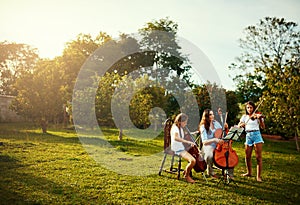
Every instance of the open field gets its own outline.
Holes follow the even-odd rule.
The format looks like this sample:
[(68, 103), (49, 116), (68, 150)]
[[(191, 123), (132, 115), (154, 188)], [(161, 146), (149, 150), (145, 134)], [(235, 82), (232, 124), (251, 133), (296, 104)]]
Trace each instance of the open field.
[[(218, 184), (218, 180), (209, 178), (207, 184), (200, 173), (192, 173), (198, 183), (192, 184), (186, 183), (183, 179), (177, 180), (175, 175), (164, 173), (160, 176), (154, 174), (147, 176), (129, 176), (116, 173), (95, 162), (83, 147), (75, 131), (52, 127), (47, 134), (42, 134), (40, 130), (29, 124), (9, 124), (1, 123), (0, 128), (0, 194), (1, 198), (0, 204), (300, 204), (300, 153), (296, 151), (295, 142), (291, 141), (273, 141), (265, 138), (263, 157), (263, 183), (256, 182), (255, 177), (247, 178), (239, 177), (245, 170), (243, 142), (233, 142), (233, 148), (237, 151), (240, 160), (235, 169), (235, 182), (228, 185)], [(163, 150), (163, 135), (148, 142), (124, 138), (122, 142), (117, 142), (118, 130), (105, 129), (104, 133), (109, 142), (120, 151), (124, 152), (133, 158), (140, 155), (147, 155)], [(255, 158), (253, 154), (253, 164), (255, 165)], [(156, 167), (160, 166), (159, 160)], [(253, 172), (257, 172), (255, 166)], [(222, 172), (218, 170), (218, 175)]]

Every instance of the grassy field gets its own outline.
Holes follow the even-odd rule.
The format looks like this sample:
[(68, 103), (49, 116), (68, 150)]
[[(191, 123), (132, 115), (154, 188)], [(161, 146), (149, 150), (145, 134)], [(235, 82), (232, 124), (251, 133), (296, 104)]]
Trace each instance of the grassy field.
[[(40, 130), (29, 124), (10, 124), (0, 123), (0, 194), (1, 198), (0, 204), (300, 204), (300, 155), (295, 148), (295, 142), (287, 141), (276, 142), (265, 139), (263, 155), (263, 183), (256, 182), (255, 177), (247, 178), (239, 177), (245, 170), (243, 142), (236, 142), (232, 145), (239, 155), (240, 161), (235, 170), (235, 182), (225, 186), (216, 179), (208, 178), (207, 184), (200, 173), (192, 173), (198, 183), (192, 184), (186, 183), (183, 179), (177, 180), (175, 175), (163, 172), (162, 176), (155, 174), (147, 176), (129, 176), (116, 173), (95, 162), (83, 147), (75, 131), (51, 127), (48, 134), (42, 134)], [(163, 139), (162, 135), (150, 142), (140, 141), (125, 138), (122, 142), (117, 142), (118, 131), (108, 129), (103, 131), (107, 139), (118, 150), (135, 157), (163, 150)], [(253, 164), (255, 165), (255, 159), (253, 155)], [(156, 166), (160, 167), (160, 161)], [(255, 166), (253, 172), (257, 172)], [(222, 172), (217, 170), (218, 175)]]

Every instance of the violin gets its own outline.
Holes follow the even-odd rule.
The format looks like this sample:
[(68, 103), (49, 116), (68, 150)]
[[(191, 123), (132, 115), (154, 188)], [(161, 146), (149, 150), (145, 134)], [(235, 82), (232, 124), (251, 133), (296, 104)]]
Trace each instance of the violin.
[(265, 117), (261, 112), (257, 111), (255, 113), (251, 115), (251, 120), (260, 119), (265, 118)]
[(196, 172), (204, 172), (207, 168), (207, 164), (203, 157), (200, 153), (199, 149), (198, 148), (198, 144), (196, 143), (189, 130), (186, 125), (184, 128), (185, 133), (184, 138), (185, 140), (193, 142), (196, 146), (193, 146), (189, 144), (185, 143), (183, 143), (184, 146), (187, 151), (196, 159), (196, 163), (193, 168)]

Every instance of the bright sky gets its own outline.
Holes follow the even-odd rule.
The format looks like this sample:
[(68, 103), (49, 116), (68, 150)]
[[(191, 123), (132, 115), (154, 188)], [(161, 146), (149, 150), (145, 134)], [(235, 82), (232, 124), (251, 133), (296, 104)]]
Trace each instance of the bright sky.
[(5, 40), (18, 43), (24, 43), (39, 49), (40, 57), (46, 57), (51, 58), (61, 55), (66, 42), (74, 40), (79, 33), (90, 34), (95, 37), (100, 31), (106, 32), (113, 37), (117, 39), (119, 33), (135, 33), (148, 22), (168, 17), (179, 25), (178, 35), (192, 42), (206, 54), (216, 69), (221, 80), (223, 88), (234, 90), (234, 84), (228, 75), (230, 74), (227, 68), (241, 52), (238, 43), (238, 39), (243, 37), (243, 29), (250, 25), (258, 24), (259, 20), (267, 16), (274, 17), (282, 17), (289, 21), (300, 23), (300, 0), (215, 0), (211, 1), (205, 0), (96, 0), (0, 0), (0, 42)]

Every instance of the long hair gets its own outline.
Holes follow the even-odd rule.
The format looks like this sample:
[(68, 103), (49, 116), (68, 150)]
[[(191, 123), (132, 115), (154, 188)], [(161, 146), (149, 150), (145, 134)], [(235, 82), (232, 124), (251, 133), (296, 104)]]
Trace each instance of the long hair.
[(202, 118), (199, 125), (199, 131), (200, 129), (200, 128), (203, 124), (204, 126), (207, 131), (208, 132), (209, 132), (210, 122), (209, 118), (210, 112), (212, 110), (208, 109), (205, 109), (202, 115)]
[(247, 115), (249, 115), (248, 111), (247, 110), (247, 105), (251, 105), (253, 108), (253, 113), (255, 111), (256, 107), (254, 103), (255, 102), (249, 101), (245, 104), (245, 110)]
[(182, 113), (181, 113), (177, 115), (174, 121), (174, 125), (175, 123), (177, 127), (180, 128), (181, 122), (184, 122), (188, 120), (188, 116), (186, 114)]

